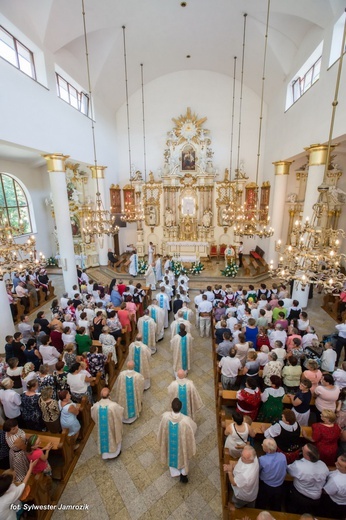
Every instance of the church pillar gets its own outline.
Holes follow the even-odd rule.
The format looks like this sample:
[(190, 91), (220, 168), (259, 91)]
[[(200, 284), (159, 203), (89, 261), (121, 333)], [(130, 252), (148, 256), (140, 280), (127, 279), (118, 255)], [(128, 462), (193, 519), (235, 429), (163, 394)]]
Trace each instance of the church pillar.
[(270, 239), (268, 261), (273, 260), (275, 265), (277, 262), (277, 258), (278, 254), (275, 250), (275, 245), (278, 240), (282, 238), (282, 227), (285, 214), (285, 202), (287, 191), (287, 184), (290, 166), (293, 161), (278, 161), (273, 163), (275, 167), (274, 202), (273, 200), (272, 217), (272, 223), (274, 230), (274, 234)]
[(0, 280), (0, 306), (1, 310), (0, 315), (0, 327), (1, 347), (1, 351), (3, 354), (4, 350), (5, 339), (6, 335), (12, 335), (15, 333), (15, 329), (12, 317), (11, 311), (7, 294), (6, 289), (6, 284), (4, 280)]
[[(309, 165), (307, 182), (305, 196), (302, 221), (304, 222), (308, 216), (311, 221), (313, 211), (313, 206), (318, 200), (319, 195), (318, 188), (323, 182), (324, 178), (325, 164), (326, 164), (328, 147), (327, 145), (314, 144), (304, 150), (309, 151)], [(331, 146), (331, 150), (333, 150), (335, 146)]]
[(65, 172), (65, 162), (68, 157), (61, 154), (49, 154), (44, 156), (47, 162), (47, 169), (49, 173), (57, 233), (65, 289), (66, 293), (72, 290), (73, 285), (78, 285), (78, 279), (76, 269), (74, 246), (71, 224)]
[[(106, 202), (105, 193), (105, 181), (104, 172), (107, 166), (89, 166), (92, 173), (92, 178), (94, 183), (95, 193), (99, 193), (102, 201), (105, 207)], [(107, 257), (108, 249), (108, 235), (104, 235), (96, 239), (97, 248), (99, 256), (99, 261), (100, 265), (108, 265), (108, 255)]]

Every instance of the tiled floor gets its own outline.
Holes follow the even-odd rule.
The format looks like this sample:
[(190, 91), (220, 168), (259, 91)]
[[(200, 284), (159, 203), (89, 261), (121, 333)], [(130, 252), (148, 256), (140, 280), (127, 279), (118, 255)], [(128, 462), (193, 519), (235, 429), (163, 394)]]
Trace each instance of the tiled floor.
[[(145, 392), (142, 415), (133, 425), (124, 425), (124, 436), (121, 456), (117, 460), (103, 461), (97, 453), (95, 438), (95, 432), (92, 433), (60, 500), (60, 504), (89, 504), (89, 511), (56, 511), (53, 515), (53, 520), (77, 520), (86, 516), (100, 520), (113, 519), (130, 520), (158, 520), (221, 519), (221, 510), (220, 487), (212, 368), (210, 339), (202, 339), (198, 337), (196, 329), (193, 329), (194, 343), (194, 357), (192, 369), (189, 376), (195, 383), (206, 406), (199, 412), (197, 420), (198, 428), (196, 436), (197, 446), (197, 453), (191, 464), (188, 484), (184, 485), (169, 476), (168, 469), (160, 463), (156, 436), (161, 414), (169, 408), (167, 387), (173, 378), (172, 365), (168, 331), (164, 340), (158, 344), (158, 352), (151, 360), (151, 388)], [(312, 322), (320, 335), (334, 330), (335, 322), (320, 308), (321, 296), (309, 302), (308, 311)], [(197, 293), (197, 288), (206, 285), (199, 279), (195, 277), (190, 285), (195, 288), (191, 292), (192, 299)], [(52, 277), (58, 296), (62, 291), (62, 281), (60, 275)], [(225, 279), (220, 279), (220, 283), (227, 283)]]

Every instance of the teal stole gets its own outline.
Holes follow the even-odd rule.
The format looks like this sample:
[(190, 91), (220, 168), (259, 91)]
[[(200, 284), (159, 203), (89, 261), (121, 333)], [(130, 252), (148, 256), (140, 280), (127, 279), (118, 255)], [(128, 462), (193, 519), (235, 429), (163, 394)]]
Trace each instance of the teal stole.
[(161, 294), (159, 297), (159, 305), (161, 309), (164, 309), (164, 296)]
[(183, 315), (184, 320), (188, 320), (188, 311), (185, 311), (184, 310)]
[(153, 318), (156, 323), (156, 309), (152, 308), (151, 308), (150, 312), (151, 318)]
[(144, 344), (149, 345), (149, 322), (144, 320), (143, 322), (142, 335), (142, 340)]
[(181, 411), (184, 415), (188, 415), (187, 402), (187, 389), (185, 384), (183, 385), (178, 384), (178, 397), (179, 399), (182, 403), (182, 407)]
[(108, 408), (107, 406), (105, 407), (99, 407), (99, 435), (100, 449), (101, 453), (107, 453), (109, 452), (109, 448), (108, 425)]
[(188, 368), (188, 361), (187, 342), (187, 335), (183, 336), (185, 337), (181, 337), (181, 350), (182, 366), (183, 370), (187, 370)]
[(133, 378), (131, 377), (126, 376), (126, 386), (127, 406), (128, 418), (132, 418), (136, 416), (135, 406), (134, 385)]
[(134, 262), (135, 270), (137, 273), (138, 269), (138, 257), (136, 253), (134, 256)]
[(134, 351), (134, 364), (135, 362), (134, 370), (139, 373), (140, 373), (141, 358), (140, 353), (141, 355), (141, 351), (140, 347), (135, 346)]
[(173, 423), (169, 420), (168, 429), (169, 435), (168, 452), (169, 466), (178, 469), (178, 465), (179, 443), (179, 423)]

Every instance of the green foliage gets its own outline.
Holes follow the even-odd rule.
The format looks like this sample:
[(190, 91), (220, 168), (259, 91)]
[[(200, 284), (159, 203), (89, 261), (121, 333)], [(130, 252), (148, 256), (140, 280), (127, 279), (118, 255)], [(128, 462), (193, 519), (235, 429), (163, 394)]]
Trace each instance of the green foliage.
[(221, 270), (221, 273), (223, 276), (230, 277), (234, 278), (236, 276), (239, 269), (238, 265), (236, 263), (232, 262), (223, 270)]

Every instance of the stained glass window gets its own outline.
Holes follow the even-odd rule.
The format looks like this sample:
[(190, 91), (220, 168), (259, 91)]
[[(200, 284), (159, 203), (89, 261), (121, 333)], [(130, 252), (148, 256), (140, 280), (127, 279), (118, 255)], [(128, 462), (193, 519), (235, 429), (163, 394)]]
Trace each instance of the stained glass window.
[(27, 234), (32, 233), (32, 225), (28, 201), (25, 193), (21, 185), (10, 175), (4, 173), (0, 173), (0, 208), (3, 208), (6, 217), (10, 225), (17, 229), (22, 225), (24, 226), (24, 230), (20, 233), (16, 235)]

